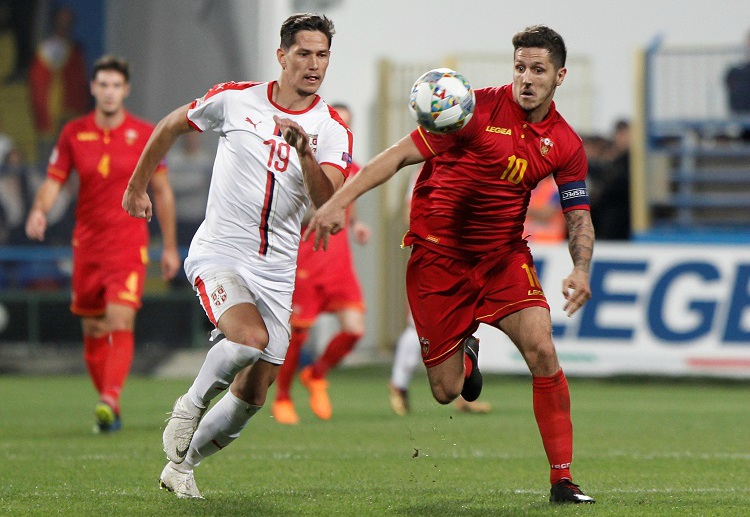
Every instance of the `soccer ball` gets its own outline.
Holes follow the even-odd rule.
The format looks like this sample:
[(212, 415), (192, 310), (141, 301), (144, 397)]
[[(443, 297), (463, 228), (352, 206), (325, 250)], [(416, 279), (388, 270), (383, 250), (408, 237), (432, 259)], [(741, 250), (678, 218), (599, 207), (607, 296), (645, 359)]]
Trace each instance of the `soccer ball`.
[(424, 73), (414, 84), (409, 95), (409, 111), (418, 124), (428, 131), (434, 133), (448, 133), (456, 131), (465, 126), (472, 117), (475, 105), (475, 95), (468, 81), (460, 73), (448, 68), (437, 68)]

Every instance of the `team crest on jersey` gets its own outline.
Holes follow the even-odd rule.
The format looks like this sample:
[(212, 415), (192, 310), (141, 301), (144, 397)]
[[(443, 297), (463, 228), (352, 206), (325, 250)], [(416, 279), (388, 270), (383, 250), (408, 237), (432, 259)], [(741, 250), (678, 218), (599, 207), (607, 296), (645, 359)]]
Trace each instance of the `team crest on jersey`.
[(136, 129), (130, 128), (125, 133), (125, 137), (127, 145), (133, 145), (138, 138), (138, 133)]
[(429, 353), (430, 345), (430, 340), (424, 337), (420, 337), (419, 341), (421, 346), (422, 355), (425, 356)]
[(308, 135), (310, 148), (312, 149), (313, 154), (316, 154), (317, 148), (317, 141), (318, 135), (316, 134), (310, 134)]
[(546, 156), (551, 150), (553, 148), (554, 144), (548, 137), (542, 137), (540, 140), (540, 151), (542, 155), (542, 156)]
[(227, 299), (227, 294), (223, 286), (219, 285), (211, 294), (210, 296), (212, 304), (216, 307), (218, 307)]

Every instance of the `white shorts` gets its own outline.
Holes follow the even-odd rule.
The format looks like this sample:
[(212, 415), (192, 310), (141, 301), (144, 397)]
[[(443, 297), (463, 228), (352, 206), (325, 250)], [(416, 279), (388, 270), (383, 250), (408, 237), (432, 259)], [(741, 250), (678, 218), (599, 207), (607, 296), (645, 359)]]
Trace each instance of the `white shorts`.
[(269, 363), (281, 365), (284, 361), (291, 337), (290, 325), (293, 285), (293, 278), (291, 285), (280, 283), (271, 289), (248, 269), (237, 264), (211, 256), (188, 257), (185, 263), (185, 271), (207, 316), (213, 325), (217, 327), (223, 313), (232, 306), (244, 303), (249, 303), (256, 306), (265, 324), (269, 337), (269, 344), (259, 357)]

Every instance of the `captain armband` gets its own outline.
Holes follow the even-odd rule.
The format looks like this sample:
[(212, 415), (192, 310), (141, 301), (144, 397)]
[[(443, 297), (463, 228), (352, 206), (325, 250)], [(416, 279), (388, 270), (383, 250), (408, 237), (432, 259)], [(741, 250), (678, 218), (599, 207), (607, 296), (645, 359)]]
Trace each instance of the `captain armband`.
[(560, 201), (563, 211), (564, 212), (575, 209), (582, 209), (586, 210), (590, 209), (590, 202), (585, 181), (575, 181), (558, 186)]

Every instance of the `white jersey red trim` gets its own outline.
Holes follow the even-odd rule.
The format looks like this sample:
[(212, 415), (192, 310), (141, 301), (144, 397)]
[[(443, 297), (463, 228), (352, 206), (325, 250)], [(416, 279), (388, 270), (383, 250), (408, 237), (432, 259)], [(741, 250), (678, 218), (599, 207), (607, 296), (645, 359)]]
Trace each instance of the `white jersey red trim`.
[(272, 282), (288, 279), (293, 283), (302, 218), (310, 203), (304, 183), (299, 159), (295, 150), (284, 141), (273, 119), (274, 115), (294, 120), (307, 132), (316, 162), (338, 168), (345, 176), (349, 174), (352, 150), (352, 134), (336, 113), (317, 94), (310, 107), (302, 111), (288, 111), (272, 102), (273, 83), (230, 82), (217, 85), (191, 104), (187, 115), (188, 123), (198, 131), (214, 130), (220, 135), (207, 203), (206, 216), (191, 243), (189, 255), (214, 255), (238, 260), (251, 267), (256, 266), (263, 272), (261, 276)]

